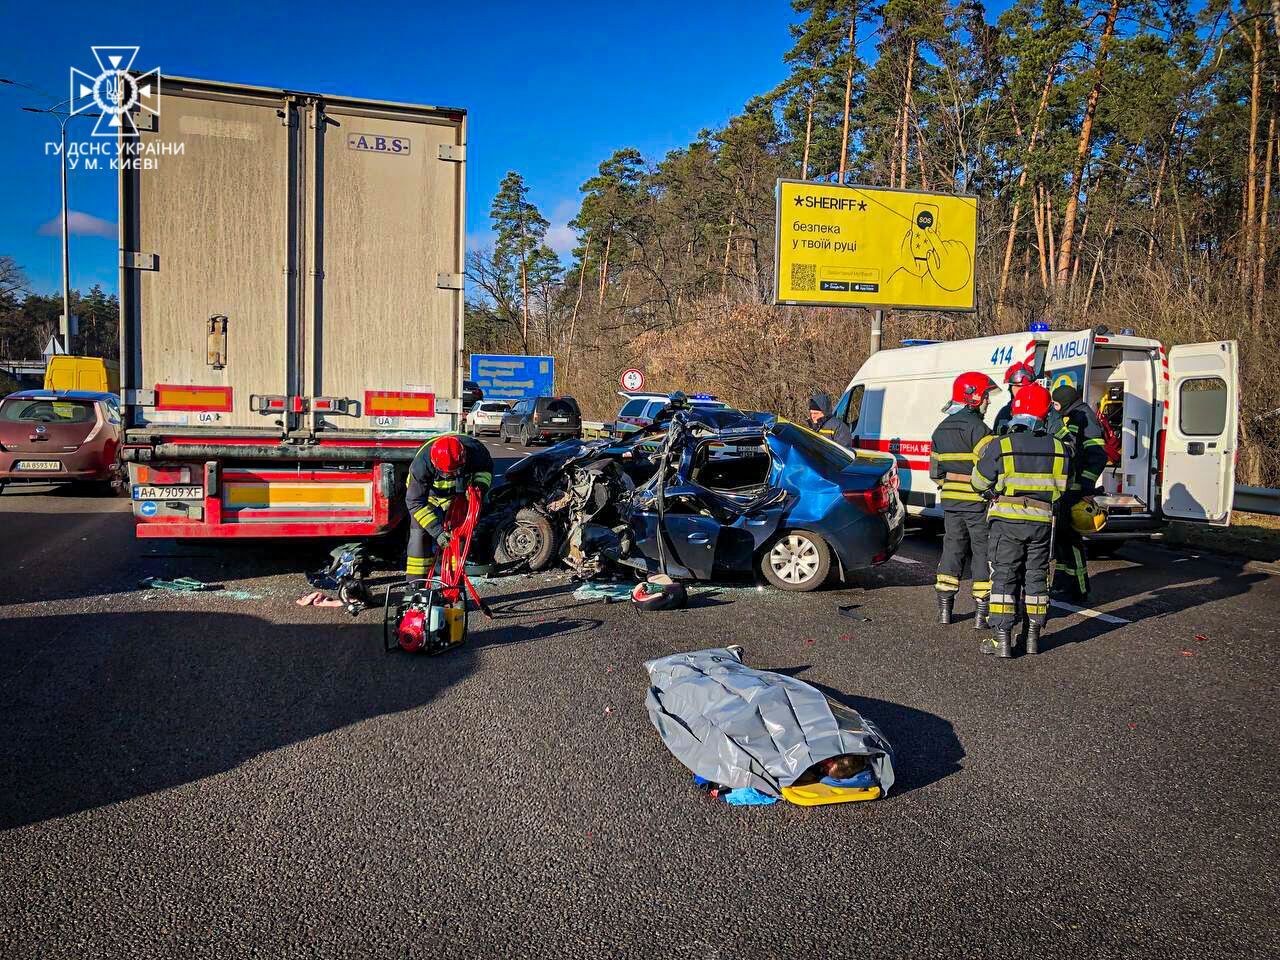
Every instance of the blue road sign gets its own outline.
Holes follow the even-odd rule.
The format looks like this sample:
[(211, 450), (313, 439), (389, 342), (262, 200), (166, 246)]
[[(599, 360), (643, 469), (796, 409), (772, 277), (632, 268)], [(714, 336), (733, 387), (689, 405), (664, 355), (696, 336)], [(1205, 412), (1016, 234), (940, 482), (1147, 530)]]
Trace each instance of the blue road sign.
[(554, 358), (545, 356), (485, 355), (472, 354), (470, 358), (470, 379), (476, 382), (487, 400), (516, 400), (554, 394)]
[(157, 504), (153, 501), (143, 501), (140, 505), (139, 512), (142, 516), (149, 517), (156, 515), (157, 511)]

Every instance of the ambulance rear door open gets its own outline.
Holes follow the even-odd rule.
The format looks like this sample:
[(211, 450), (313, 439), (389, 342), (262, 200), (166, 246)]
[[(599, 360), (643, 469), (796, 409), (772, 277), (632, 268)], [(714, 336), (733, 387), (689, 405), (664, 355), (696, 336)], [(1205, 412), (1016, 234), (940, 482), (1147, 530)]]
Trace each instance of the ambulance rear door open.
[(1094, 346), (1094, 330), (1087, 329), (1082, 331), (1054, 333), (1048, 334), (1042, 365), (1038, 370), (1050, 393), (1061, 385), (1070, 384), (1078, 389), (1082, 397), (1087, 398), (1090, 368)]
[(1167, 518), (1201, 522), (1221, 526), (1229, 525), (1233, 499), (1238, 426), (1238, 349), (1236, 340), (1172, 346), (1168, 353), (1169, 374), (1168, 389), (1169, 415), (1165, 432), (1161, 500), (1162, 511)]

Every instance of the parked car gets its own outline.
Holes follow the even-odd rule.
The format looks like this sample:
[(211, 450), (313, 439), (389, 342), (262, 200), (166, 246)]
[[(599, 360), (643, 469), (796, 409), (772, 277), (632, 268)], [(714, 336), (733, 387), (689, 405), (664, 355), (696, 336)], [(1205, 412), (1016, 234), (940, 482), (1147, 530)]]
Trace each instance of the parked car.
[(543, 569), (560, 560), (581, 576), (593, 576), (623, 567), (643, 575), (665, 570), (679, 580), (735, 579), (756, 572), (779, 589), (801, 592), (815, 590), (834, 573), (843, 579), (856, 570), (889, 560), (902, 541), (905, 511), (898, 495), (897, 467), (889, 454), (850, 451), (796, 424), (774, 417), (747, 416), (735, 410), (691, 410), (677, 412), (659, 443), (641, 434), (622, 441), (567, 442), (529, 456), (511, 467), (490, 498), (477, 542), (499, 563)]
[(510, 404), (503, 401), (482, 401), (474, 406), (467, 415), (464, 422), (464, 432), (477, 437), (482, 433), (498, 433), (503, 418), (510, 409)]
[(483, 391), (479, 386), (476, 381), (470, 380), (464, 380), (463, 385), (462, 398), (463, 412), (467, 413), (478, 403), (485, 397)]
[(121, 417), (117, 398), (114, 394), (91, 391), (56, 391), (39, 389), (12, 393), (0, 402), (0, 490), (14, 482), (67, 483), (94, 483), (103, 493), (120, 484), (122, 477), (117, 454), (121, 437)]
[(523, 446), (529, 446), (536, 440), (560, 440), (581, 437), (581, 416), (579, 407), (573, 396), (531, 398), (518, 401), (503, 418), (499, 427), (499, 436), (503, 441), (518, 438)]
[[(670, 401), (670, 396), (666, 394), (618, 391), (618, 395), (623, 398), (624, 402), (615, 419), (613, 426), (614, 436), (621, 438), (634, 433), (652, 424), (656, 416)], [(687, 398), (688, 405), (692, 408), (703, 410), (729, 409), (727, 405), (713, 396), (705, 394), (696, 394)]]

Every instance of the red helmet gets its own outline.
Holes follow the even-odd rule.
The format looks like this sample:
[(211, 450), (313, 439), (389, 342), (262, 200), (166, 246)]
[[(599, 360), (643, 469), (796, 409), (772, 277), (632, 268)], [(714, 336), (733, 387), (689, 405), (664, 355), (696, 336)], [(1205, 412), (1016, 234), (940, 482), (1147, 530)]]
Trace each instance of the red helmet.
[(1049, 391), (1039, 383), (1031, 382), (1022, 388), (1012, 402), (1012, 416), (1029, 415), (1039, 419), (1045, 418), (1050, 408), (1051, 400)]
[(1016, 363), (1009, 367), (1004, 376), (1004, 380), (1005, 384), (1024, 384), (1035, 380), (1035, 372), (1033, 367), (1028, 363), (1024, 361)]
[(952, 402), (974, 407), (979, 406), (985, 398), (988, 393), (1000, 389), (991, 378), (984, 374), (975, 372), (967, 372), (957, 377), (953, 384), (952, 397)]
[(465, 449), (458, 437), (453, 435), (446, 435), (437, 439), (431, 444), (429, 454), (431, 463), (435, 469), (446, 476), (451, 475), (459, 471), (466, 461)]

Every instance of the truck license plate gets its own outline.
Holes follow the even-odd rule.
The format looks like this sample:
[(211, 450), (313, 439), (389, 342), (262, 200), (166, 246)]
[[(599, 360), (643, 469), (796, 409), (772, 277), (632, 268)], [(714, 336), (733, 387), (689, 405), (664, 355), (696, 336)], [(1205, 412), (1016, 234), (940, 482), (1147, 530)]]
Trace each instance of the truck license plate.
[(179, 501), (190, 500), (202, 500), (204, 496), (203, 486), (166, 486), (132, 485), (132, 499), (137, 500)]
[(23, 461), (17, 461), (14, 466), (15, 470), (24, 471), (60, 471), (62, 467), (61, 461), (31, 460), (25, 460)]

